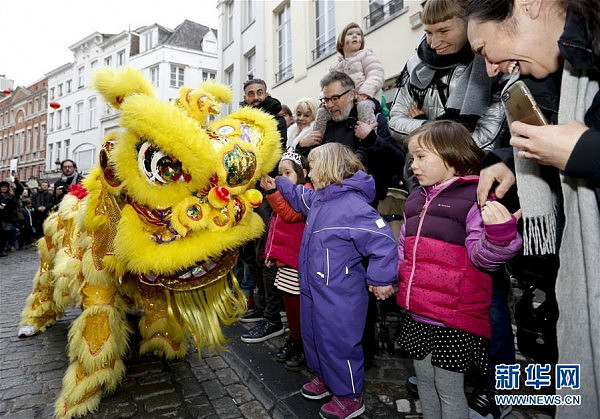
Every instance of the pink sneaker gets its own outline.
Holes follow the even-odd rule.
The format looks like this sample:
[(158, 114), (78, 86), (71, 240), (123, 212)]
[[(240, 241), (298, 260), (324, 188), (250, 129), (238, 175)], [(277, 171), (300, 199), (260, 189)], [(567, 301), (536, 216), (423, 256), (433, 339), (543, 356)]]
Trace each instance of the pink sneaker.
[(346, 419), (358, 417), (365, 412), (365, 409), (362, 396), (360, 396), (356, 399), (354, 399), (343, 397), (333, 396), (331, 401), (323, 405), (320, 411), (320, 417), (328, 419)]
[(305, 398), (316, 400), (324, 398), (331, 394), (328, 390), (322, 378), (316, 376), (314, 379), (307, 383), (302, 386), (301, 393)]

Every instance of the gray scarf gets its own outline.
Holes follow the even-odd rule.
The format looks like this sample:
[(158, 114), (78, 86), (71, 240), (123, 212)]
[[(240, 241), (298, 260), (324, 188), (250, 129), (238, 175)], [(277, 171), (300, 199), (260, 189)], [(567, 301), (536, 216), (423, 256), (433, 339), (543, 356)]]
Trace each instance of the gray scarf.
[[(454, 80), (445, 107), (459, 110), (460, 115), (475, 115), (482, 116), (489, 106), (491, 95), (491, 80), (487, 75), (484, 58), (477, 56), (471, 62), (462, 69), (455, 68)], [(407, 70), (410, 75), (410, 83), (419, 88), (424, 89), (430, 86), (437, 70), (424, 62), (415, 54), (407, 63)]]
[[(556, 254), (557, 248), (557, 220), (558, 198), (555, 192), (550, 188), (549, 183), (542, 175), (542, 169), (536, 160), (523, 158), (518, 155), (520, 149), (513, 148), (518, 195), (523, 217), (523, 250), (525, 255), (534, 255)], [(511, 77), (505, 89), (519, 79), (520, 73)], [(508, 113), (506, 113), (509, 125), (512, 121)]]

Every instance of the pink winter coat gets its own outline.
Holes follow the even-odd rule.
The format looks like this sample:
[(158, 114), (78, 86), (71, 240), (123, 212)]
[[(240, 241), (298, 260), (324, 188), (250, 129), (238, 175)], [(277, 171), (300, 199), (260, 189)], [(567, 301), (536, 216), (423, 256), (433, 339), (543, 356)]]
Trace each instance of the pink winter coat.
[(370, 49), (362, 49), (351, 54), (347, 57), (339, 56), (337, 63), (330, 68), (330, 71), (339, 71), (348, 74), (354, 82), (359, 94), (364, 94), (370, 97), (378, 100), (379, 93), (383, 86), (384, 80), (384, 68), (382, 63), (374, 54)]

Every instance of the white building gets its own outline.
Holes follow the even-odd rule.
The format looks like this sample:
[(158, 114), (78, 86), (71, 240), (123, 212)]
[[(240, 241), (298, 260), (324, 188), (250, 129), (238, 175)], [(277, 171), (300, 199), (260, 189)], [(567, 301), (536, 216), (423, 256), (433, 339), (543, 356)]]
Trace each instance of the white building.
[(108, 35), (95, 32), (69, 47), (73, 52), (74, 62), (66, 64), (48, 73), (49, 101), (59, 102), (60, 107), (49, 111), (48, 139), (46, 165), (49, 177), (57, 177), (59, 168), (55, 163), (67, 158), (74, 160), (81, 172), (86, 173), (95, 165), (99, 149), (106, 133), (117, 128), (118, 113), (107, 106), (97, 92), (89, 87), (92, 71), (99, 66), (117, 67), (127, 65), (143, 70), (156, 88), (156, 94), (163, 102), (177, 97), (178, 88), (182, 85), (196, 86), (205, 78), (216, 78), (217, 68), (216, 31), (191, 21), (186, 20), (172, 30), (158, 24), (149, 25), (135, 30)]
[[(393, 100), (395, 92), (395, 80), (402, 70), (406, 62), (413, 54), (423, 34), (423, 29), (420, 23), (421, 0), (375, 0), (355, 1), (309, 0), (260, 1), (252, 0), (220, 0), (217, 6), (220, 11), (219, 27), (222, 34), (220, 46), (222, 54), (219, 70), (224, 83), (231, 83), (237, 98), (241, 100), (243, 93), (240, 88), (247, 78), (248, 52), (252, 51), (255, 57), (257, 70), (254, 75), (265, 80), (272, 95), (292, 108), (297, 99), (306, 96), (318, 98), (320, 92), (319, 81), (337, 60), (335, 46), (338, 35), (347, 23), (356, 22), (364, 29), (366, 48), (371, 49), (383, 63), (386, 73), (385, 89), (388, 103)], [(254, 23), (247, 24), (247, 10), (254, 10)], [(252, 44), (248, 43), (252, 39), (257, 40)], [(228, 43), (226, 36), (232, 38)]]

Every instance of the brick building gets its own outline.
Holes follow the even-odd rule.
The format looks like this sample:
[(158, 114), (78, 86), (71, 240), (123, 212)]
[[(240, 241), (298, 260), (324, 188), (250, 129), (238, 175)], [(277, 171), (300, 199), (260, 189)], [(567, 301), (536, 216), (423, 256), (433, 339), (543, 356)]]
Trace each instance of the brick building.
[(48, 103), (47, 92), (47, 78), (43, 78), (27, 87), (18, 87), (7, 95), (4, 92), (0, 98), (0, 179), (5, 180), (9, 178), (12, 159), (18, 159), (17, 171), (20, 179), (24, 181), (43, 178), (46, 170), (45, 166), (46, 146), (46, 123)]

